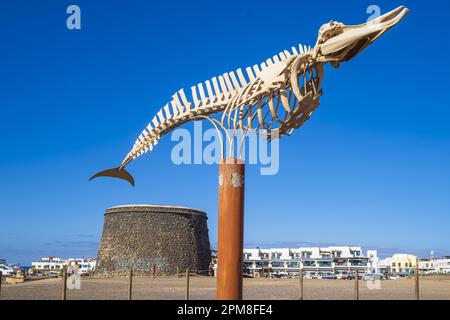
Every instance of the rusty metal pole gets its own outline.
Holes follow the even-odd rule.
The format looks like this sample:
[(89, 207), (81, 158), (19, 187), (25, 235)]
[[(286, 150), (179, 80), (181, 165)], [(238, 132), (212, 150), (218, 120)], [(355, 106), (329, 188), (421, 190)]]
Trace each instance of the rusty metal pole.
[(219, 203), (218, 226), (218, 248), (217, 287), (216, 298), (219, 300), (242, 300), (243, 294), (243, 248), (244, 226), (244, 198), (245, 164), (242, 160), (234, 159), (221, 160), (219, 167)]

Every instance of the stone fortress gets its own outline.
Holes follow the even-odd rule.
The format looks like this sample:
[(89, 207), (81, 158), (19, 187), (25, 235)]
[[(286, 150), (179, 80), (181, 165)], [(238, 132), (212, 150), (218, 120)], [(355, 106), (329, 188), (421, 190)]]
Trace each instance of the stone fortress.
[(126, 205), (106, 209), (102, 236), (98, 252), (96, 273), (103, 274), (122, 273), (130, 270), (152, 272), (155, 265), (157, 274), (174, 274), (178, 271), (183, 272), (188, 268), (194, 272), (206, 274), (211, 260), (211, 255), (207, 224), (207, 216), (205, 212), (185, 207), (150, 205)]

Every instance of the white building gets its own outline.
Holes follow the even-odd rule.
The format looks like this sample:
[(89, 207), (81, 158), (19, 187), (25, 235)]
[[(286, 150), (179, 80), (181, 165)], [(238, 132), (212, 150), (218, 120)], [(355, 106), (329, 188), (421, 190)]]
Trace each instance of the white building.
[(34, 262), (31, 263), (32, 269), (35, 270), (56, 272), (60, 272), (66, 266), (73, 265), (77, 264), (80, 269), (79, 270), (80, 274), (88, 273), (90, 271), (94, 271), (96, 266), (96, 260), (92, 258), (76, 258), (62, 259), (55, 257), (45, 257), (40, 259), (40, 261)]
[(61, 271), (66, 264), (65, 261), (59, 258), (55, 257), (44, 257), (39, 260), (39, 261), (31, 263), (32, 269), (38, 270), (57, 271)]
[(448, 257), (441, 258), (421, 259), (419, 262), (419, 269), (422, 273), (427, 274), (450, 274), (450, 256), (446, 256)]
[(383, 273), (381, 274), (387, 273), (391, 274), (392, 273), (392, 269), (391, 267), (392, 265), (391, 258), (387, 258), (383, 259), (379, 259), (377, 267), (378, 269), (378, 273)]
[(367, 272), (369, 258), (364, 256), (361, 247), (352, 247), (346, 246), (344, 247), (327, 247), (323, 248), (317, 247), (295, 248), (251, 249), (244, 249), (244, 271), (249, 274), (256, 275), (266, 272), (277, 275), (297, 275), (302, 268), (306, 274), (347, 273), (352, 273), (356, 270), (362, 273)]

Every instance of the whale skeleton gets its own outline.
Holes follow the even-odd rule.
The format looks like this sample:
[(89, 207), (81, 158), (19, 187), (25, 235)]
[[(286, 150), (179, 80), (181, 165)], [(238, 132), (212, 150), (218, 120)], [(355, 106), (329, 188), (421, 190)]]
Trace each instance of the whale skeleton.
[[(217, 130), (223, 129), (232, 146), (237, 130), (241, 130), (244, 138), (248, 131), (263, 132), (270, 139), (289, 135), (304, 124), (320, 104), (325, 63), (329, 63), (336, 68), (343, 62), (349, 61), (404, 18), (410, 10), (401, 5), (396, 9), (364, 24), (348, 26), (338, 22), (331, 21), (320, 28), (316, 44), (313, 48), (301, 45), (282, 51), (258, 65), (225, 73), (190, 88), (189, 94), (182, 89), (173, 94), (170, 101), (160, 109), (139, 136), (119, 167), (102, 171), (93, 176), (90, 180), (98, 177), (105, 176), (124, 179), (134, 185), (134, 178), (124, 169), (131, 161), (152, 150), (163, 136), (181, 125), (194, 120), (209, 120)], [(232, 136), (227, 132), (227, 128), (233, 132)]]

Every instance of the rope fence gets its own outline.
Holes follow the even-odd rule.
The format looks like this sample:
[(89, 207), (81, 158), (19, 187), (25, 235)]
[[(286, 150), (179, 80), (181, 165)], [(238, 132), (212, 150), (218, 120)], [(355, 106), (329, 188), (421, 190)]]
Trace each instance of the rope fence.
[[(124, 278), (128, 278), (128, 300), (132, 300), (134, 296), (133, 293), (134, 279), (142, 277), (156, 279), (184, 279), (184, 300), (191, 300), (192, 283), (191, 278), (214, 278), (210, 275), (211, 269), (199, 270), (186, 268), (184, 272), (181, 272), (181, 268), (177, 267), (175, 272), (171, 274), (157, 273), (155, 271), (135, 270), (131, 268), (127, 271), (117, 272), (111, 273), (91, 272), (80, 279), (93, 279)], [(409, 277), (411, 285), (408, 289), (411, 293), (410, 297), (419, 300), (421, 299), (420, 282), (423, 280), (430, 280), (416, 272), (414, 276)], [(312, 282), (305, 282), (305, 273), (303, 269), (298, 272), (298, 299), (303, 300), (316, 297), (309, 296), (308, 285)], [(60, 300), (67, 300), (67, 292), (70, 273), (69, 275), (67, 268), (63, 268), (60, 276), (61, 282), (61, 289)], [(360, 300), (361, 296), (360, 286), (362, 275), (357, 270), (353, 272), (353, 277), (349, 280), (354, 279), (353, 292), (353, 300)], [(430, 278), (448, 281), (450, 277), (444, 276), (434, 276)], [(0, 273), (0, 298), (2, 294), (2, 280), (6, 278)], [(369, 292), (365, 289), (363, 298), (370, 298)], [(331, 280), (337, 283), (344, 283), (339, 281), (350, 281), (348, 280)], [(350, 289), (350, 286), (346, 285), (346, 290)], [(377, 281), (371, 280), (363, 279), (366, 281)], [(208, 290), (212, 290), (210, 286)], [(197, 286), (196, 290), (200, 289)], [(309, 281), (316, 281), (312, 279)], [(331, 289), (333, 286), (329, 286)]]

